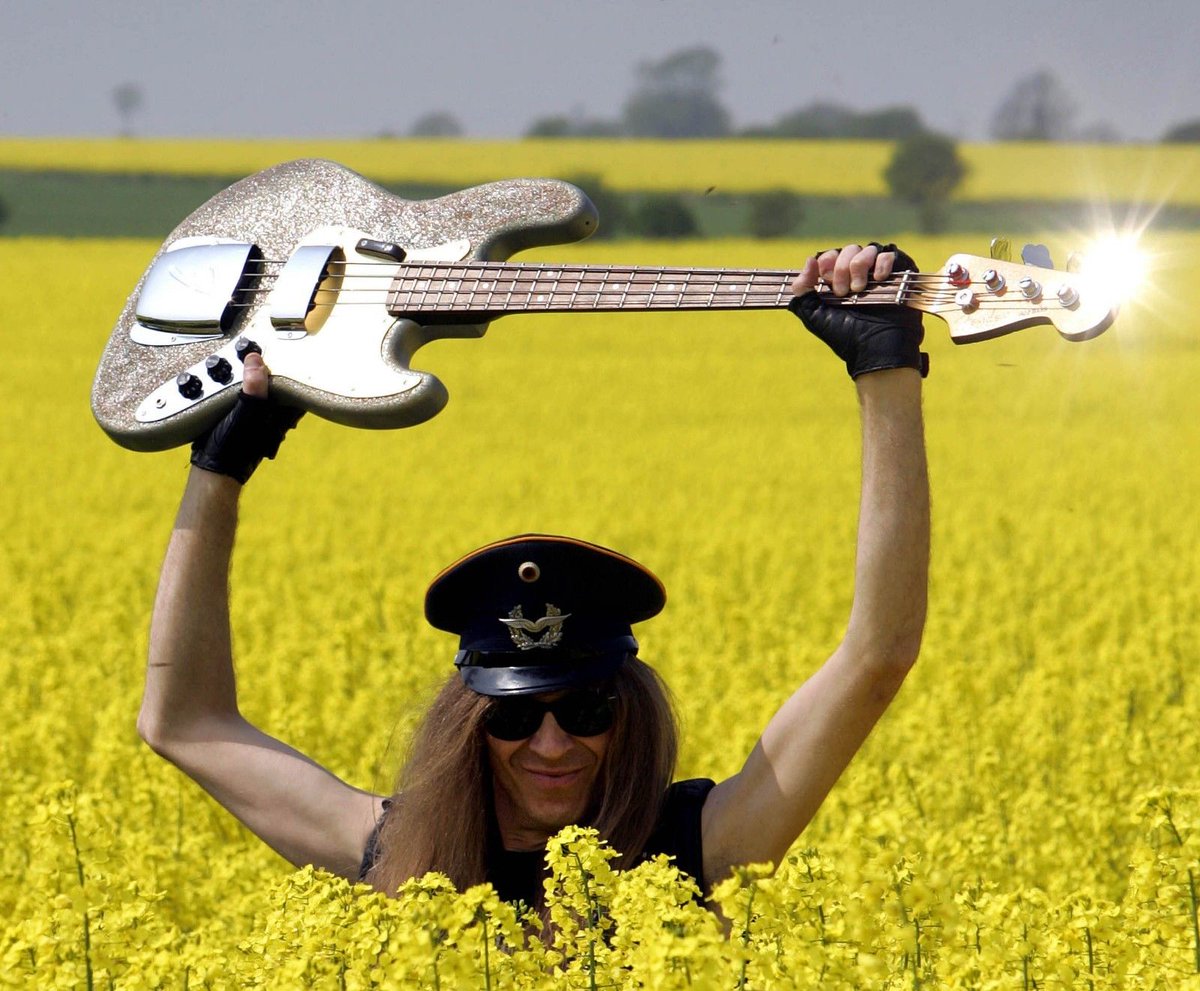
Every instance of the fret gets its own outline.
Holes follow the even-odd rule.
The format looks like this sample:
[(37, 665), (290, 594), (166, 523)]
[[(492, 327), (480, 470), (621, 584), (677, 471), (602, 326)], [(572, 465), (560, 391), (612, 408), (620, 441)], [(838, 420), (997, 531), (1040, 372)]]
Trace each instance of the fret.
[(438, 264), (418, 263), (401, 267), (390, 286), (387, 298), (390, 312), (397, 316), (442, 314), (491, 319), (504, 313), (642, 310), (700, 310), (786, 307), (791, 298), (790, 283), (794, 273), (771, 271), (635, 267), (631, 266), (555, 266), (486, 262)]
[(483, 282), (481, 278), (480, 286), (487, 292), (487, 296), (485, 309), (490, 310), (494, 294), (494, 282)]

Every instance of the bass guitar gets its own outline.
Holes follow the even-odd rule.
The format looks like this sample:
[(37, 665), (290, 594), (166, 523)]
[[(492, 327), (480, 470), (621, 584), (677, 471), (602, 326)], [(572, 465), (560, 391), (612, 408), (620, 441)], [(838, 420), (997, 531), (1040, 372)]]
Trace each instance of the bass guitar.
[[(353, 427), (394, 428), (421, 423), (440, 412), (449, 396), (436, 377), (411, 366), (412, 355), (427, 341), (449, 337), (481, 337), (492, 320), (509, 313), (787, 308), (794, 271), (513, 264), (505, 259), (525, 248), (580, 240), (595, 231), (596, 211), (582, 190), (559, 180), (519, 179), (490, 183), (432, 200), (405, 201), (336, 163), (303, 159), (279, 165), (236, 182), (197, 209), (169, 235), (129, 297), (101, 357), (92, 390), (92, 409), (101, 427), (120, 445), (143, 452), (186, 444), (217, 421), (236, 400), (246, 354), (260, 351), (272, 371), (272, 393), (282, 402)], [(1110, 326), (1117, 308), (1110, 291), (1081, 274), (956, 253), (935, 273), (902, 273), (847, 297), (829, 297), (840, 305), (906, 305), (943, 318), (957, 343), (988, 339), (1033, 325), (1051, 324), (1070, 341), (1091, 338)]]

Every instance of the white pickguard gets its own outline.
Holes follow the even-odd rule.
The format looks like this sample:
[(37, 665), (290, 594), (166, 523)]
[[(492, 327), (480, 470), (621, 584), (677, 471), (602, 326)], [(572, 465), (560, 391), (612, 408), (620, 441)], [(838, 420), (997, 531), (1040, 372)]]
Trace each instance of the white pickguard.
[[(357, 251), (354, 245), (371, 234), (345, 227), (324, 226), (313, 229), (296, 245), (332, 245), (340, 248), (348, 264), (337, 293), (318, 293), (318, 309), (325, 319), (312, 322), (312, 329), (277, 329), (270, 320), (271, 298), (270, 293), (238, 334), (257, 343), (272, 374), (333, 394), (353, 398), (384, 398), (408, 392), (421, 384), (423, 376), (400, 365), (382, 347), (388, 332), (398, 321), (386, 308), (388, 289), (405, 262), (393, 263)], [(182, 372), (198, 377), (204, 392), (191, 400), (182, 396), (174, 378), (164, 383), (145, 398), (134, 413), (138, 422), (158, 422), (225, 390), (240, 386), (243, 368), (234, 351), (235, 343), (231, 340), (213, 353), (229, 361), (233, 375), (228, 383), (212, 382), (201, 362)], [(468, 256), (472, 244), (465, 238), (426, 248), (407, 250), (406, 261), (459, 261)], [(160, 347), (195, 342), (196, 336), (135, 328), (134, 341), (140, 332), (150, 338), (139, 342)], [(333, 300), (327, 307), (321, 304), (327, 298)]]
[[(340, 245), (346, 257), (349, 274), (344, 277), (336, 301), (321, 327), (293, 340), (272, 327), (265, 308), (253, 322), (265, 360), (273, 373), (325, 391), (353, 398), (378, 398), (407, 391), (421, 383), (420, 375), (399, 369), (382, 350), (383, 339), (396, 320), (386, 309), (387, 290), (404, 263), (389, 263), (354, 250), (358, 240), (371, 235), (347, 228), (322, 227), (314, 229), (299, 244)], [(407, 250), (407, 261), (461, 261), (471, 249), (470, 241), (462, 239), (427, 248)]]

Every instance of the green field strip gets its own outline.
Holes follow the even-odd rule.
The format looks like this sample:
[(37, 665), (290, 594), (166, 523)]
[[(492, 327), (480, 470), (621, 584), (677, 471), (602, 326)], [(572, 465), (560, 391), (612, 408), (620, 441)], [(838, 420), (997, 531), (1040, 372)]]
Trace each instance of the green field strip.
[[(202, 176), (0, 169), (1, 236), (118, 237), (164, 238), (183, 218), (238, 177), (231, 175)], [(953, 201), (948, 210), (946, 232), (981, 235), (1003, 234), (1018, 237), (1042, 230), (1094, 231), (1108, 229), (1194, 229), (1200, 225), (1200, 206), (1171, 205), (1155, 210), (1134, 203), (1097, 205), (1089, 201), (1065, 199), (1053, 203), (1041, 201)], [(884, 196), (801, 196), (802, 217), (790, 235), (836, 240), (889, 236), (918, 228), (914, 209)], [(682, 193), (697, 222), (701, 238), (746, 236), (754, 195), (713, 193)], [(429, 198), (451, 192), (455, 187), (426, 184), (386, 182), (389, 189), (407, 199)], [(635, 191), (622, 195), (631, 203), (644, 193)], [(588, 190), (588, 177), (571, 177)], [(601, 212), (601, 232), (606, 234), (605, 213)]]
[[(285, 160), (306, 157), (331, 158), (382, 182), (442, 185), (457, 188), (503, 177), (597, 175), (614, 190), (712, 190), (729, 194), (781, 188), (819, 196), (880, 195), (886, 191), (883, 175), (894, 145), (885, 141), (806, 141), (759, 139), (692, 140), (582, 139), (469, 140), (461, 139), (275, 140), (0, 138), (0, 169), (53, 170), (68, 169), (195, 176), (249, 174)], [(1009, 143), (963, 143), (959, 151), (970, 169), (959, 195), (966, 200), (1056, 200), (1061, 198), (1200, 205), (1200, 145)]]

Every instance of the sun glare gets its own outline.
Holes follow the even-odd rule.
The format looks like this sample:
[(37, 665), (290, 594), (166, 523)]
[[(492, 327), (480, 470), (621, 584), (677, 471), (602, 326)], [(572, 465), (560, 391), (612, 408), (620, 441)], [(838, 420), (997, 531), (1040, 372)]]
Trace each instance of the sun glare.
[(1150, 270), (1150, 261), (1147, 252), (1141, 248), (1138, 239), (1131, 235), (1109, 235), (1093, 241), (1084, 252), (1082, 271), (1088, 278), (1104, 285), (1121, 301), (1130, 300), (1146, 286)]

